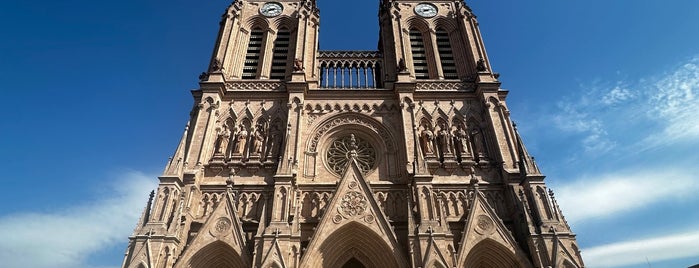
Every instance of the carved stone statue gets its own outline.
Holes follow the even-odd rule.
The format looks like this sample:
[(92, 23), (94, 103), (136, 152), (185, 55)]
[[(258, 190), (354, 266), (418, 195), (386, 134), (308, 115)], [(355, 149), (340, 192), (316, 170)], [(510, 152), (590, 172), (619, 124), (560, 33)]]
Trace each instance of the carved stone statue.
[(240, 130), (237, 134), (236, 136), (236, 140), (235, 153), (239, 154), (243, 154), (245, 148), (247, 144), (248, 133), (244, 125), (240, 124)]
[(269, 136), (266, 149), (268, 158), (276, 158), (278, 155), (283, 133), (281, 129), (280, 128), (279, 124), (274, 124), (269, 132)]
[(217, 154), (226, 154), (230, 139), (231, 133), (227, 126), (223, 124), (223, 128), (219, 131), (218, 136), (216, 151)]
[(299, 58), (296, 58), (294, 61), (294, 71), (296, 72), (300, 72), (304, 70), (303, 63)]
[(457, 129), (454, 133), (454, 146), (457, 150), (461, 157), (469, 156), (470, 154), (468, 147), (469, 139), (469, 138), (468, 134), (464, 128), (460, 123), (458, 126), (457, 124)]
[(449, 137), (450, 135), (448, 129), (447, 131), (447, 126), (445, 123), (441, 123), (440, 126), (440, 130), (438, 133), (438, 137), (437, 135), (438, 141), (439, 149), (442, 154), (442, 155), (451, 153), (451, 147), (449, 143), (450, 139)]
[(397, 70), (399, 72), (406, 72), (407, 70), (406, 63), (404, 59), (405, 58), (401, 58), (398, 63)]
[(476, 69), (478, 72), (482, 72), (486, 71), (486, 68), (484, 58), (483, 60), (482, 58), (477, 61)]
[(430, 154), (434, 154), (433, 147), (434, 133), (428, 128), (426, 127), (420, 134), (420, 144), (424, 155)]
[(472, 126), (470, 132), (472, 142), (474, 145), (474, 154), (481, 157), (486, 156), (486, 150), (484, 141), (483, 136), (479, 128), (475, 126)]
[(251, 154), (260, 155), (262, 154), (262, 147), (265, 137), (263, 126), (258, 124), (255, 129), (255, 130), (252, 134), (252, 143)]
[(212, 71), (216, 72), (222, 70), (223, 68), (221, 61), (217, 58), (218, 59), (214, 59), (214, 60), (211, 67)]

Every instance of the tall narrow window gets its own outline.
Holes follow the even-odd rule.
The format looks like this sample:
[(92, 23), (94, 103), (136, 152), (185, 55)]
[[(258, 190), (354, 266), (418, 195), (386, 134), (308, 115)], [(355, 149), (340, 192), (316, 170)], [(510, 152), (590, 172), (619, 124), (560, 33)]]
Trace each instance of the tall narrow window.
[(288, 55), (290, 40), (290, 32), (285, 29), (280, 29), (274, 42), (273, 56), (270, 74), (270, 79), (283, 79), (285, 78), (288, 60)]
[(244, 79), (256, 79), (258, 73), (259, 65), (262, 61), (260, 59), (264, 32), (258, 29), (253, 29), (250, 34), (250, 37), (246, 54), (242, 77)]
[(448, 33), (442, 29), (437, 29), (436, 34), (436, 39), (438, 51), (440, 58), (443, 74), (445, 79), (458, 79), (458, 76), (455, 62), (449, 38)]
[(415, 29), (411, 29), (409, 33), (413, 64), (416, 79), (429, 79), (429, 74), (426, 51), (423, 40), (422, 33)]

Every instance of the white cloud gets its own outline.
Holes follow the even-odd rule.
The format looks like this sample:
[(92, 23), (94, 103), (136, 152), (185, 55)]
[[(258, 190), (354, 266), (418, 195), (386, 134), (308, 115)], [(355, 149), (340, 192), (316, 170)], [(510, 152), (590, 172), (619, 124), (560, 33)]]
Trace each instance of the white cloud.
[(654, 203), (675, 199), (698, 198), (693, 194), (699, 190), (699, 177), (696, 172), (678, 166), (678, 171), (673, 171), (669, 168), (651, 168), (644, 170), (636, 170), (628, 172), (619, 172), (608, 174), (600, 174), (592, 176), (585, 176), (570, 184), (562, 185), (557, 191), (557, 199), (569, 221), (576, 222), (616, 215), (620, 213), (644, 208)]
[(673, 234), (665, 236), (639, 240), (620, 242), (588, 248), (582, 250), (583, 257), (588, 267), (614, 267), (638, 264), (643, 264), (644, 268), (647, 262), (654, 263), (661, 261), (695, 256), (699, 255), (699, 231), (692, 231), (690, 232)]
[[(640, 79), (636, 82), (623, 81), (607, 82), (594, 81), (592, 85), (581, 85), (583, 91), (575, 96), (570, 96), (558, 103), (557, 108), (552, 117), (556, 127), (563, 132), (574, 133), (582, 135), (578, 142), (588, 154), (603, 154), (619, 147), (636, 152), (652, 148), (687, 142), (697, 143), (699, 139), (699, 118), (696, 114), (699, 109), (699, 55), (672, 70), (654, 77)], [(550, 122), (548, 119), (541, 122)]]
[(608, 105), (613, 105), (621, 103), (629, 100), (633, 98), (634, 96), (633, 92), (628, 89), (622, 88), (621, 86), (617, 86), (611, 90), (605, 95), (603, 96), (601, 100), (603, 104)]
[(650, 136), (643, 142), (652, 146), (664, 145), (670, 143), (685, 141), (695, 141), (699, 140), (699, 116), (696, 115), (699, 110), (699, 56), (678, 68), (671, 73), (660, 79), (649, 89), (650, 97), (647, 105), (652, 108), (648, 113), (648, 117), (662, 123), (664, 127), (660, 132)]
[(95, 202), (48, 213), (25, 213), (3, 216), (0, 220), (0, 257), (3, 267), (11, 268), (18, 267), (86, 267), (85, 261), (89, 255), (107, 247), (126, 240), (133, 230), (142, 210), (146, 203), (148, 192), (156, 187), (154, 177), (145, 175), (139, 172), (128, 172), (114, 182), (112, 191), (106, 191), (107, 195), (104, 199)]

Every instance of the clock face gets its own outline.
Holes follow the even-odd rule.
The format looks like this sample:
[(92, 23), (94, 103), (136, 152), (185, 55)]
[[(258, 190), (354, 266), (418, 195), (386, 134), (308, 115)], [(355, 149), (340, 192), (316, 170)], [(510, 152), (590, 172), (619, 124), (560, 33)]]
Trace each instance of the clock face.
[(263, 15), (269, 17), (273, 17), (281, 14), (283, 10), (283, 6), (279, 3), (275, 2), (268, 2), (264, 4), (263, 4), (259, 11)]
[(414, 8), (415, 13), (423, 17), (430, 18), (428, 17), (433, 17), (437, 15), (437, 7), (432, 4), (428, 3), (420, 3)]

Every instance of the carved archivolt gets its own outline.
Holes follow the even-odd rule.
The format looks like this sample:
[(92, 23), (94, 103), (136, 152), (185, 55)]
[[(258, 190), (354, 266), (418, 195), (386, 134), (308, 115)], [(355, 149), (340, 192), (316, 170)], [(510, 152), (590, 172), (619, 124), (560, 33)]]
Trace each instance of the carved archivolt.
[(328, 120), (316, 130), (310, 140), (310, 144), (308, 150), (310, 152), (317, 152), (318, 148), (318, 144), (322, 137), (329, 131), (337, 127), (344, 125), (356, 125), (364, 127), (370, 130), (379, 136), (389, 152), (393, 151), (394, 149), (393, 139), (387, 130), (376, 121), (374, 119), (368, 118), (362, 115), (351, 113), (353, 114), (344, 114)]

